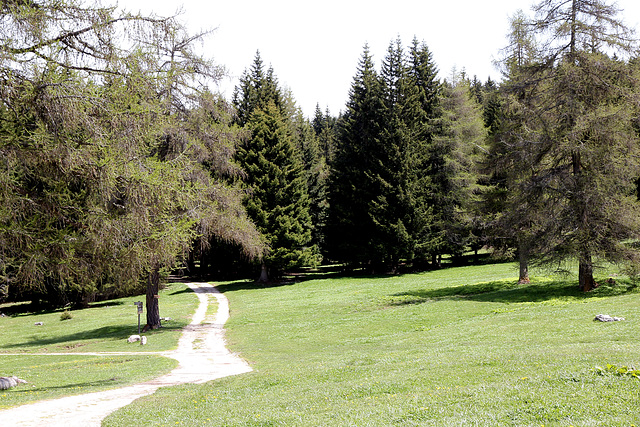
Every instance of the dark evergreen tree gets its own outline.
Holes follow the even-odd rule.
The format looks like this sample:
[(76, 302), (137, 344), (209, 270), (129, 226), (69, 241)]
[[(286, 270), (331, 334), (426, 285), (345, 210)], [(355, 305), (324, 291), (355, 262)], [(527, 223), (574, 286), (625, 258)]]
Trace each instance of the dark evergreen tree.
[(352, 262), (366, 263), (373, 269), (394, 269), (401, 260), (424, 259), (435, 243), (432, 226), (432, 209), (429, 203), (430, 180), (429, 147), (433, 138), (433, 118), (430, 114), (436, 103), (429, 96), (437, 91), (433, 65), (427, 48), (414, 43), (411, 63), (405, 55), (400, 40), (391, 43), (379, 76), (375, 71), (367, 48), (364, 53), (350, 95), (347, 112), (343, 118), (343, 125), (332, 170), (328, 240), (334, 259)]
[(307, 189), (310, 201), (310, 214), (312, 222), (312, 245), (319, 249), (324, 246), (324, 229), (326, 221), (327, 209), (327, 188), (329, 171), (327, 163), (317, 135), (311, 122), (303, 117), (302, 113), (299, 109), (293, 120), (296, 139), (299, 143)]
[(312, 122), (313, 128), (318, 139), (320, 149), (321, 149), (322, 156), (327, 164), (329, 164), (333, 161), (337, 136), (337, 118), (332, 117), (328, 109), (323, 113), (320, 109), (319, 105), (317, 105)]
[(384, 112), (380, 154), (371, 173), (378, 181), (378, 195), (372, 202), (371, 215), (378, 228), (379, 245), (393, 268), (400, 259), (412, 260), (417, 256), (424, 257), (426, 248), (432, 243), (431, 229), (432, 223), (431, 208), (428, 204), (429, 177), (428, 162), (429, 133), (425, 131), (425, 114), (421, 107), (420, 91), (410, 73), (410, 69), (400, 41), (400, 39), (390, 45), (382, 67), (381, 78), (383, 86)]
[(377, 195), (376, 180), (370, 171), (375, 161), (372, 154), (380, 145), (384, 104), (381, 84), (367, 45), (359, 62), (358, 70), (351, 87), (347, 110), (344, 116), (339, 140), (337, 142), (335, 159), (332, 163), (330, 183), (329, 204), (329, 214), (326, 232), (327, 249), (330, 259), (356, 264), (364, 264), (379, 257), (373, 245), (375, 230), (375, 224), (370, 215), (370, 203)]
[(248, 123), (253, 137), (238, 148), (237, 160), (246, 173), (250, 191), (245, 200), (247, 212), (268, 242), (270, 250), (264, 258), (263, 273), (267, 270), (271, 276), (276, 276), (289, 269), (312, 264), (314, 253), (309, 244), (311, 240), (311, 219), (309, 213), (309, 200), (301, 160), (288, 127), (275, 103), (271, 102), (263, 109), (258, 109), (253, 112)]
[[(268, 280), (268, 276), (277, 276), (291, 268), (315, 264), (319, 258), (318, 250), (312, 243), (312, 224), (310, 214), (309, 184), (315, 184), (322, 172), (317, 170), (316, 157), (303, 158), (303, 153), (308, 154), (316, 151), (317, 142), (308, 122), (302, 117), (291, 94), (280, 89), (272, 67), (265, 72), (259, 53), (257, 53), (250, 71), (244, 73), (234, 93), (234, 102), (238, 110), (238, 123), (246, 127), (251, 134), (239, 148), (236, 159), (247, 175), (248, 194), (244, 201), (247, 211), (265, 237), (271, 251), (263, 259), (261, 280)], [(314, 186), (314, 196), (322, 197), (322, 188)], [(310, 170), (305, 175), (304, 160), (309, 160)]]
[(440, 191), (437, 185), (438, 171), (442, 169), (443, 161), (441, 157), (442, 153), (436, 150), (436, 136), (442, 133), (441, 109), (442, 85), (438, 76), (438, 70), (432, 54), (425, 42), (420, 43), (415, 36), (409, 51), (410, 57), (409, 73), (413, 84), (416, 88), (421, 111), (417, 126), (414, 130), (418, 140), (422, 141), (422, 149), (426, 151), (420, 155), (426, 156), (427, 165), (422, 167), (426, 170), (425, 174), (429, 177), (426, 183), (426, 204), (432, 207), (432, 223), (430, 227), (429, 238), (423, 242), (419, 252), (431, 254), (434, 266), (438, 264), (437, 258), (443, 241), (442, 230), (438, 223), (438, 211), (436, 194)]
[(235, 87), (233, 95), (233, 104), (236, 106), (237, 122), (241, 127), (247, 124), (253, 112), (258, 109), (264, 109), (269, 103), (273, 103), (277, 107), (283, 112), (283, 95), (278, 85), (277, 79), (271, 66), (266, 72), (259, 51), (257, 51), (250, 69), (244, 71), (239, 81), (239, 85)]

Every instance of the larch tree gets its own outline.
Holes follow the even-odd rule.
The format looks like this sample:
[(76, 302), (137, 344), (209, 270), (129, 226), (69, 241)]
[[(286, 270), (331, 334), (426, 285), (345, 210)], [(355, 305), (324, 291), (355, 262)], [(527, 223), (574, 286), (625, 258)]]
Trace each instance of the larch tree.
[(189, 36), (175, 18), (145, 17), (118, 11), (116, 7), (84, 6), (81, 2), (72, 0), (49, 2), (3, 2), (2, 11), (0, 77), (3, 82), (0, 92), (2, 124), (0, 131), (1, 269), (4, 283), (33, 295), (58, 296), (52, 303), (89, 302), (94, 294), (146, 282), (148, 327), (160, 327), (157, 293), (162, 269), (175, 267), (189, 250), (197, 233), (214, 234), (242, 245), (247, 253), (258, 256), (263, 247), (259, 234), (240, 205), (240, 191), (219, 178), (236, 172), (228, 154), (229, 144), (221, 135), (214, 119), (224, 104), (206, 90), (206, 83), (221, 77), (220, 69), (192, 52), (192, 44), (205, 34)]
[(438, 254), (449, 253), (459, 257), (475, 238), (472, 233), (474, 205), (478, 197), (478, 166), (485, 149), (486, 130), (480, 106), (470, 92), (470, 81), (460, 74), (453, 73), (452, 81), (445, 82), (439, 102), (441, 112), (437, 122), (438, 132), (429, 151), (431, 203), (434, 207), (435, 221), (435, 228), (439, 234), (439, 243), (435, 250)]
[(618, 17), (620, 12), (615, 5), (596, 0), (544, 0), (534, 7), (536, 14), (527, 27), (536, 38), (540, 49), (538, 62), (526, 69), (527, 77), (518, 84), (529, 94), (520, 101), (521, 116), (526, 122), (517, 135), (518, 149), (532, 158), (531, 173), (524, 187), (523, 199), (543, 201), (546, 211), (552, 213), (554, 220), (544, 225), (545, 245), (538, 254), (544, 263), (555, 263), (576, 258), (579, 264), (579, 288), (587, 292), (596, 286), (594, 278), (594, 260), (601, 259), (638, 264), (638, 252), (624, 242), (640, 237), (640, 209), (634, 195), (635, 176), (640, 164), (638, 133), (634, 125), (639, 107), (638, 76), (627, 60), (635, 51), (635, 37)]
[(494, 103), (500, 104), (498, 109), (492, 108), (492, 119), (489, 124), (488, 151), (483, 169), (489, 181), (483, 190), (483, 209), (491, 218), (490, 227), (493, 247), (505, 253), (516, 247), (519, 264), (519, 283), (529, 283), (529, 259), (543, 246), (544, 239), (545, 220), (552, 218), (545, 214), (544, 197), (541, 193), (525, 195), (528, 181), (535, 168), (532, 164), (535, 160), (531, 151), (520, 149), (521, 134), (526, 130), (525, 110), (521, 107), (527, 99), (535, 96), (535, 89), (526, 83), (528, 78), (527, 70), (534, 67), (538, 60), (538, 50), (535, 39), (529, 29), (527, 16), (520, 10), (510, 18), (509, 44), (502, 50), (503, 58), (497, 64), (501, 69), (505, 78), (499, 92), (500, 97), (494, 99)]

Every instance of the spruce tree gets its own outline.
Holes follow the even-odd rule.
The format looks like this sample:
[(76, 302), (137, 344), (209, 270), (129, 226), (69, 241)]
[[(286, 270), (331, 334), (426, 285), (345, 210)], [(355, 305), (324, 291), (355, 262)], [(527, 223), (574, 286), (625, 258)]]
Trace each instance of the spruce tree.
[(302, 112), (298, 111), (294, 118), (294, 122), (296, 138), (299, 142), (307, 190), (310, 201), (310, 214), (312, 222), (312, 244), (319, 249), (324, 245), (324, 228), (326, 220), (327, 210), (327, 182), (329, 172), (327, 162), (320, 144), (320, 140), (316, 134), (313, 126), (307, 119), (302, 116)]
[(272, 68), (265, 70), (263, 62), (259, 51), (257, 51), (250, 69), (244, 71), (239, 81), (239, 85), (235, 87), (233, 95), (233, 104), (236, 106), (237, 122), (241, 127), (247, 124), (253, 112), (257, 110), (266, 108), (269, 103), (273, 103), (277, 107), (283, 112), (283, 96)]
[[(238, 110), (238, 124), (245, 125), (251, 136), (239, 147), (236, 158), (247, 177), (248, 195), (244, 198), (248, 214), (265, 237), (270, 249), (263, 259), (261, 281), (269, 280), (269, 275), (276, 277), (289, 269), (316, 263), (318, 259), (317, 248), (312, 245), (312, 227), (307, 179), (305, 175), (302, 153), (303, 145), (310, 145), (313, 141), (301, 141), (305, 137), (315, 138), (313, 132), (305, 131), (304, 121), (296, 111), (295, 103), (291, 95), (281, 91), (272, 68), (265, 72), (258, 52), (250, 72), (245, 72), (234, 94), (234, 101)], [(296, 118), (303, 121), (297, 123)]]
[(430, 142), (425, 122), (426, 115), (422, 107), (420, 90), (412, 76), (400, 40), (396, 40), (389, 47), (387, 56), (384, 60), (381, 75), (385, 108), (384, 113), (380, 153), (384, 156), (378, 159), (379, 170), (377, 176), (379, 183), (379, 194), (372, 204), (372, 215), (380, 230), (381, 242), (386, 249), (386, 256), (394, 267), (400, 259), (414, 260), (416, 256), (424, 258), (426, 250), (433, 242), (430, 234), (432, 223), (432, 208), (428, 204), (429, 175), (427, 154)]
[(418, 99), (420, 106), (420, 115), (417, 119), (415, 130), (416, 137), (421, 143), (419, 156), (423, 157), (422, 162), (426, 162), (419, 169), (425, 182), (421, 184), (425, 199), (423, 203), (431, 207), (431, 214), (428, 237), (422, 241), (419, 248), (423, 255), (431, 254), (434, 266), (438, 264), (437, 257), (443, 242), (442, 230), (438, 223), (438, 209), (436, 196), (438, 189), (435, 185), (437, 178), (440, 153), (435, 150), (436, 137), (441, 133), (441, 122), (442, 110), (440, 105), (442, 96), (442, 84), (438, 76), (438, 70), (432, 54), (427, 45), (414, 37), (409, 52), (409, 73), (412, 83), (416, 87)]
[(431, 65), (427, 47), (415, 48), (414, 63), (410, 64), (399, 39), (390, 44), (379, 75), (375, 71), (368, 49), (364, 51), (352, 88), (332, 171), (328, 238), (334, 259), (352, 262), (366, 263), (372, 269), (395, 269), (401, 260), (413, 261), (424, 258), (434, 244), (432, 208), (429, 204), (430, 174), (428, 154), (432, 136), (432, 119), (424, 109), (434, 101), (428, 97), (434, 88), (429, 73)]
[(374, 222), (370, 215), (371, 200), (378, 196), (375, 177), (369, 172), (375, 161), (371, 154), (380, 146), (381, 124), (384, 109), (381, 84), (368, 48), (365, 46), (351, 87), (346, 111), (344, 115), (340, 135), (336, 147), (336, 153), (331, 170), (329, 202), (329, 213), (326, 236), (329, 257), (333, 260), (357, 264), (366, 264), (379, 257), (372, 244), (376, 231)]
[(237, 159), (247, 174), (247, 183), (251, 191), (244, 201), (248, 213), (268, 242), (270, 249), (263, 261), (271, 276), (275, 276), (289, 269), (311, 264), (313, 253), (308, 245), (311, 239), (311, 220), (309, 214), (309, 202), (301, 162), (286, 124), (274, 103), (269, 103), (265, 108), (254, 111), (248, 123), (252, 136), (250, 140), (238, 148)]

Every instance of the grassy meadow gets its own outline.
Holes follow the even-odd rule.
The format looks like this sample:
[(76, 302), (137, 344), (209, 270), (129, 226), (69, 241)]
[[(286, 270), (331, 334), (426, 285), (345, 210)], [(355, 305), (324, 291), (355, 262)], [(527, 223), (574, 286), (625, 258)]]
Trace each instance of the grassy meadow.
[[(62, 310), (30, 313), (26, 304), (10, 304), (0, 305), (0, 311), (7, 317), (0, 317), (0, 376), (15, 375), (28, 381), (28, 384), (0, 392), (0, 409), (33, 401), (120, 387), (148, 380), (168, 372), (178, 365), (176, 360), (155, 355), (94, 356), (85, 354), (96, 352), (137, 352), (162, 351), (176, 348), (183, 327), (190, 322), (198, 302), (196, 295), (182, 283), (169, 284), (160, 294), (161, 317), (171, 317), (160, 330), (146, 332), (148, 344), (142, 347), (137, 343), (131, 344), (126, 341), (129, 335), (137, 334), (137, 313), (134, 301), (144, 300), (144, 296), (119, 299), (95, 304), (89, 308), (81, 310), (71, 310), (71, 319), (61, 320)], [(144, 313), (141, 318), (142, 327), (146, 323)], [(47, 353), (72, 353), (68, 355), (56, 355)], [(42, 321), (42, 326), (34, 325)]]
[[(576, 277), (533, 274), (532, 284), (518, 285), (514, 263), (451, 268), (418, 274), (370, 277), (328, 277), (265, 289), (248, 282), (219, 283), (219, 288), (230, 299), (231, 317), (227, 325), (227, 339), (232, 350), (240, 353), (256, 370), (251, 373), (199, 385), (188, 385), (165, 388), (110, 415), (102, 425), (110, 427), (142, 424), (152, 426), (601, 426), (640, 426), (640, 379), (621, 368), (640, 365), (639, 319), (640, 293), (631, 281), (614, 275), (615, 282), (604, 285), (586, 295), (577, 291)], [(604, 323), (592, 321), (598, 313), (626, 317), (624, 322)], [(602, 283), (615, 272), (601, 270), (599, 279)]]

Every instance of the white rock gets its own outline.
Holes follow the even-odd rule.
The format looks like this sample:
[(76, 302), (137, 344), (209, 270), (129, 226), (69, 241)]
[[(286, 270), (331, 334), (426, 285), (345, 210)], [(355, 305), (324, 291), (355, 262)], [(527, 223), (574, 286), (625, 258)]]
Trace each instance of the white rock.
[(126, 340), (130, 343), (136, 342), (141, 340), (141, 336), (139, 335), (132, 335)]
[(626, 320), (622, 317), (613, 317), (609, 315), (603, 314), (599, 314), (595, 316), (594, 321), (607, 322), (622, 321)]
[(15, 376), (10, 376), (12, 377), (0, 377), (0, 390), (6, 390), (10, 388), (14, 387), (21, 383), (27, 383), (27, 381), (21, 379)]

